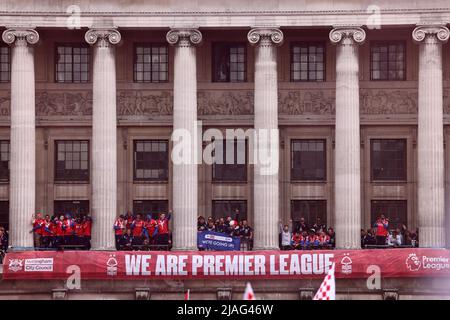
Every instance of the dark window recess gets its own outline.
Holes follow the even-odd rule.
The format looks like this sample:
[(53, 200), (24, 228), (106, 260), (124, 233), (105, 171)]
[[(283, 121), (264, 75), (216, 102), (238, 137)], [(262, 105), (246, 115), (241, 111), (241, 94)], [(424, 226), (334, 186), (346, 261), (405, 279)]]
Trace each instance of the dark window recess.
[(315, 140), (291, 140), (291, 181), (326, 181), (326, 140), (317, 139)]
[(304, 218), (307, 225), (312, 226), (316, 222), (318, 217), (320, 217), (322, 222), (325, 224), (327, 223), (327, 205), (326, 200), (291, 200), (291, 217), (293, 221), (293, 226), (297, 225), (302, 217)]
[(325, 81), (325, 43), (296, 43), (291, 46), (291, 81)]
[(134, 201), (133, 202), (133, 213), (136, 214), (141, 214), (144, 220), (149, 213), (151, 215), (153, 219), (157, 219), (159, 214), (162, 213), (168, 214), (168, 201), (166, 200), (136, 200)]
[(5, 83), (10, 82), (11, 68), (10, 48), (7, 46), (0, 45), (0, 83)]
[(10, 142), (6, 140), (0, 140), (0, 182), (9, 182), (9, 170), (10, 150)]
[(89, 141), (75, 140), (62, 140), (60, 141), (55, 141), (55, 157), (56, 155), (55, 164), (56, 162), (55, 171), (55, 181), (78, 182), (89, 182)]
[(0, 227), (4, 227), (6, 229), (4, 230), (9, 230), (9, 202), (7, 201), (0, 201)]
[(406, 139), (371, 139), (371, 177), (374, 182), (378, 180), (383, 181), (405, 181), (407, 178), (407, 150)]
[(168, 82), (168, 48), (166, 45), (158, 44), (139, 44), (135, 46), (134, 71), (134, 82)]
[(390, 230), (398, 228), (403, 224), (408, 227), (407, 220), (407, 200), (371, 200), (371, 224), (373, 225), (376, 221), (379, 216), (383, 215), (389, 219), (389, 228)]
[(54, 201), (54, 214), (58, 216), (63, 215), (69, 213), (73, 217), (81, 217), (89, 214), (89, 201), (87, 200), (63, 200), (61, 201)]
[(405, 46), (404, 42), (373, 42), (371, 45), (371, 80), (406, 80), (406, 69)]
[(65, 83), (85, 83), (89, 81), (90, 57), (90, 47), (83, 45), (58, 45), (56, 49), (56, 63), (55, 72), (56, 76), (55, 78), (56, 82)]
[(213, 45), (213, 82), (246, 82), (246, 45), (237, 43), (217, 43)]
[(134, 143), (134, 181), (168, 181), (168, 166), (169, 160), (168, 141), (164, 140), (136, 140)]
[(222, 217), (224, 218), (230, 215), (234, 220), (236, 213), (236, 209), (240, 210), (239, 211), (239, 221), (244, 220), (242, 219), (247, 219), (247, 200), (213, 200), (212, 205), (212, 216), (214, 220), (218, 219)]
[(234, 139), (233, 141), (229, 140), (216, 140), (213, 142), (215, 147), (214, 152), (213, 177), (213, 181), (220, 182), (243, 182), (247, 181), (247, 167), (246, 140), (238, 140)]

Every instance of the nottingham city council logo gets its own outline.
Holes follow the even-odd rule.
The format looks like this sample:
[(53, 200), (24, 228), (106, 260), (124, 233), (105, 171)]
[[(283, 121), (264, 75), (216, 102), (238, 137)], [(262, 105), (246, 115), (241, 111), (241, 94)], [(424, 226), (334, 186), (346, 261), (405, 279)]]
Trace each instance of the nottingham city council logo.
[(8, 270), (15, 272), (19, 271), (23, 269), (23, 259), (12, 259), (9, 261)]
[(410, 271), (417, 271), (419, 270), (421, 266), (421, 262), (420, 260), (415, 253), (410, 253), (405, 262), (407, 267)]

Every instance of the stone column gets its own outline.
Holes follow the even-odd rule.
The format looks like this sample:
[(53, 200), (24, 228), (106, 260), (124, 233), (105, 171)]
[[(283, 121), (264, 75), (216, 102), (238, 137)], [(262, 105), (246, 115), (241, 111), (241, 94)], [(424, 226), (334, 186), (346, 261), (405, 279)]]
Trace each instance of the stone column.
[(198, 205), (198, 171), (196, 154), (197, 150), (194, 140), (196, 136), (197, 106), (197, 80), (196, 57), (196, 47), (202, 40), (202, 34), (197, 29), (173, 29), (168, 32), (166, 37), (169, 44), (175, 46), (174, 63), (174, 86), (173, 93), (174, 97), (173, 114), (173, 139), (187, 144), (175, 144), (173, 154), (182, 155), (183, 159), (172, 157), (173, 167), (173, 250), (197, 250), (197, 227)]
[(40, 37), (34, 29), (12, 28), (4, 31), (2, 37), (4, 42), (10, 45), (12, 49), (11, 70), (11, 104), (10, 108), (11, 118), (10, 161), (10, 185), (9, 189), (10, 201), (10, 235), (9, 242), (12, 247), (18, 249), (33, 249), (33, 236), (30, 232), (32, 216), (35, 212), (35, 108), (35, 80), (34, 57), (33, 49), (30, 45), (36, 44)]
[(444, 26), (426, 25), (415, 28), (412, 34), (414, 40), (419, 43), (419, 71), (418, 94), (418, 207), (420, 242), (420, 247), (434, 247), (441, 248), (445, 247), (444, 221), (445, 213), (444, 190), (444, 160), (443, 137), (443, 95), (442, 44), (448, 40), (450, 35), (449, 29)]
[(360, 145), (359, 91), (359, 70), (358, 47), (365, 39), (365, 31), (358, 27), (336, 27), (331, 31), (329, 36), (332, 43), (337, 45), (336, 56), (336, 93), (335, 148), (335, 213), (336, 247), (342, 249), (360, 249), (361, 206)]
[[(258, 154), (253, 153), (254, 170), (254, 250), (266, 250), (279, 249), (278, 232), (279, 210), (279, 148), (278, 115), (277, 62), (277, 46), (283, 42), (283, 33), (278, 28), (254, 28), (248, 34), (248, 41), (255, 46), (255, 77), (254, 106), (254, 119), (255, 139), (253, 146)], [(263, 158), (265, 153), (270, 154), (270, 162)]]
[(86, 42), (93, 46), (93, 91), (92, 142), (91, 148), (92, 154), (92, 188), (93, 192), (92, 201), (93, 228), (92, 233), (92, 250), (115, 250), (115, 241), (112, 227), (117, 214), (117, 142), (116, 103), (116, 84), (115, 45), (121, 41), (121, 35), (117, 30), (105, 28), (95, 28), (87, 31), (85, 35)]

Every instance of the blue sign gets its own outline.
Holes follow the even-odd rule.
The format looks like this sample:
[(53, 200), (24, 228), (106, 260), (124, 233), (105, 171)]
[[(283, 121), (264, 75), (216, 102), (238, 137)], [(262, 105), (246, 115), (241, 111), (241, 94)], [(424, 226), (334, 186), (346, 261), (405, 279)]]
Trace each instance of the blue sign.
[(198, 248), (207, 250), (226, 251), (240, 251), (240, 238), (227, 235), (222, 233), (209, 231), (204, 231), (202, 232), (198, 232), (198, 239), (197, 237)]

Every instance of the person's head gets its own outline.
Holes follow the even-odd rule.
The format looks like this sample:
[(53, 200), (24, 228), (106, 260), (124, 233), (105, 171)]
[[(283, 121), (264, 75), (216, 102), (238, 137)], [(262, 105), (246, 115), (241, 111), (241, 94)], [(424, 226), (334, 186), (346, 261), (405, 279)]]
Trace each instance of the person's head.
[(208, 226), (210, 227), (214, 226), (214, 221), (212, 220), (208, 220)]
[(219, 222), (220, 224), (224, 224), (225, 222), (225, 220), (222, 216), (220, 219), (219, 217)]
[(318, 216), (316, 220), (317, 224), (320, 224), (321, 222), (321, 218), (319, 217)]
[(305, 238), (308, 234), (307, 231), (303, 231), (302, 234)]
[(66, 219), (71, 219), (71, 214), (70, 213), (66, 213), (65, 216)]
[(365, 236), (366, 235), (366, 231), (363, 229), (361, 229), (361, 236)]
[(372, 235), (372, 229), (367, 229), (367, 235)]
[(152, 215), (151, 214), (147, 214), (146, 219), (148, 221), (150, 221), (152, 219)]
[(399, 228), (395, 229), (396, 234), (400, 234), (401, 233)]
[(247, 220), (245, 219), (244, 219), (241, 221), (243, 226), (247, 226), (248, 224)]
[(205, 218), (203, 216), (199, 216), (198, 218), (198, 222), (201, 224), (205, 223)]
[(231, 216), (227, 216), (226, 219), (227, 222), (229, 223), (232, 219), (232, 217)]
[(136, 220), (140, 221), (142, 218), (141, 214), (137, 214), (136, 216)]
[(45, 217), (45, 219), (48, 223), (50, 220), (50, 215), (47, 214)]
[(126, 214), (128, 216), (132, 216), (132, 213), (129, 209)]
[(164, 213), (160, 213), (159, 218), (160, 220), (164, 220), (166, 218), (166, 214)]
[(128, 228), (126, 231), (126, 234), (130, 236), (131, 234), (131, 229)]
[(64, 215), (60, 215), (60, 219), (59, 217), (60, 221), (62, 221), (66, 218), (65, 217)]
[(120, 222), (121, 221), (125, 219), (125, 216), (124, 215), (120, 215), (119, 218)]
[(3, 235), (5, 232), (4, 228), (2, 227), (0, 227), (0, 236), (4, 236)]
[(300, 219), (300, 223), (302, 224), (306, 221), (305, 220), (302, 216)]
[(36, 218), (37, 219), (42, 219), (42, 213), (38, 212), (38, 214), (37, 212), (35, 216)]
[(380, 217), (381, 220), (384, 220), (385, 218), (384, 214), (381, 214)]
[(289, 230), (289, 227), (286, 223), (283, 227), (283, 231), (286, 232), (290, 231)]
[(333, 235), (334, 233), (334, 229), (331, 227), (328, 228), (328, 233), (329, 235)]

